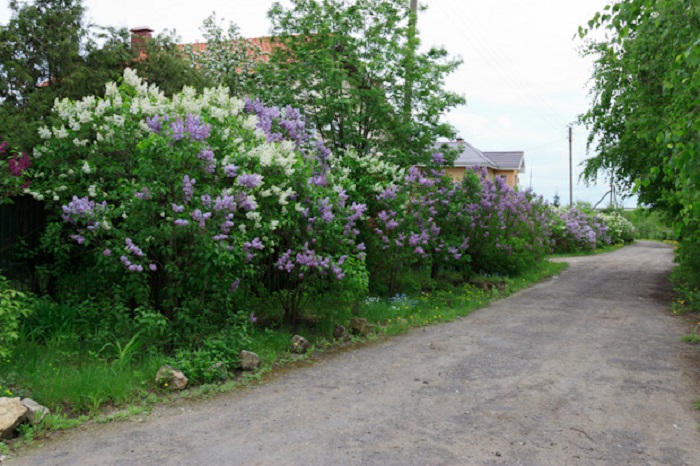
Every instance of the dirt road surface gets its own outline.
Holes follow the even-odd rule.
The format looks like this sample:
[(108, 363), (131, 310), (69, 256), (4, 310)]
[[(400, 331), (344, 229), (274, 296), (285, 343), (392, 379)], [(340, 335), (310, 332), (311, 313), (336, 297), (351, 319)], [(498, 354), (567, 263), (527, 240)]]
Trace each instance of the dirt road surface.
[(456, 322), (428, 327), (369, 347), (329, 357), (311, 367), (293, 370), (262, 386), (198, 402), (158, 409), (143, 421), (90, 426), (61, 436), (6, 462), (10, 465), (385, 465), (700, 465), (700, 417), (692, 402), (700, 396), (698, 347), (681, 342), (678, 337), (690, 331), (688, 319), (671, 315), (668, 276), (672, 267), (672, 250), (666, 245), (642, 242), (612, 253), (568, 260), (572, 266), (560, 276), (498, 302)]

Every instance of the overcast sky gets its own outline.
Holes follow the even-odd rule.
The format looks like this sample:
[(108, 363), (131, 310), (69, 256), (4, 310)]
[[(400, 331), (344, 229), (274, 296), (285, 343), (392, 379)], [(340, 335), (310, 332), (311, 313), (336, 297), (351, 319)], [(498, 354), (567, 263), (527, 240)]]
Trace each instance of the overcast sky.
[[(465, 96), (468, 102), (466, 106), (453, 110), (446, 118), (467, 141), (483, 151), (525, 150), (527, 173), (521, 175), (521, 184), (550, 199), (558, 192), (564, 204), (569, 202), (569, 150), (567, 128), (589, 105), (587, 84), (591, 74), (591, 60), (582, 58), (579, 53), (582, 42), (576, 38), (577, 29), (607, 4), (608, 0), (496, 0), (484, 1), (462, 0), (422, 0), (429, 8), (418, 16), (418, 25), (423, 46), (443, 45), (451, 55), (460, 57), (465, 61), (459, 70), (448, 78), (447, 87)], [(237, 23), (244, 37), (256, 37), (269, 33), (269, 23), (266, 14), (273, 0), (85, 0), (89, 19), (96, 24), (127, 27), (148, 26), (158, 32), (173, 28), (183, 41), (190, 42), (201, 39), (201, 24), (213, 11), (220, 18)], [(604, 181), (590, 188), (577, 181), (581, 163), (586, 157), (586, 132), (583, 127), (573, 126), (574, 199), (596, 203), (609, 188)], [(9, 18), (7, 3), (0, 4), (0, 23), (6, 24)], [(634, 205), (634, 199), (627, 199), (625, 205)]]

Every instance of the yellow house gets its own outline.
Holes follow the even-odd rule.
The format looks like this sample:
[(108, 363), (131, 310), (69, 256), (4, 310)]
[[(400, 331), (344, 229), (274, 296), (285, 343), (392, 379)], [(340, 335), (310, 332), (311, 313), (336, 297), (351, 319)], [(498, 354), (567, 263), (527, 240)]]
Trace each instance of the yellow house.
[(514, 188), (519, 185), (519, 173), (525, 173), (524, 151), (518, 151), (486, 152), (481, 151), (462, 139), (452, 142), (441, 142), (436, 144), (435, 149), (438, 150), (447, 148), (458, 151), (458, 155), (452, 167), (445, 167), (445, 172), (449, 174), (454, 180), (460, 180), (468, 168), (479, 167), (485, 168), (490, 176), (497, 177), (504, 177), (508, 185)]

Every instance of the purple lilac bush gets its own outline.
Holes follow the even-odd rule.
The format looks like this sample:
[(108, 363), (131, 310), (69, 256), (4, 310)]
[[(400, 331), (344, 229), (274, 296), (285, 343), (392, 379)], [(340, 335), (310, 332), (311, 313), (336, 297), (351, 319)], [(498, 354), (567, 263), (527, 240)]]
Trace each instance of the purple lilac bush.
[(581, 209), (575, 207), (569, 208), (550, 206), (550, 213), (551, 237), (553, 252), (562, 253), (584, 250), (592, 251), (599, 247), (609, 245), (611, 241), (607, 226), (604, 220), (595, 214), (588, 213)]

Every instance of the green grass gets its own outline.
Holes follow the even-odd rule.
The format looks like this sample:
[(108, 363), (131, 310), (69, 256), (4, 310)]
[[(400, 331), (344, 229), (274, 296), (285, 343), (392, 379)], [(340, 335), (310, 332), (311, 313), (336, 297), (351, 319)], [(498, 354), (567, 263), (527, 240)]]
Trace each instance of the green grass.
[[(30, 442), (33, 437), (49, 431), (73, 427), (89, 419), (99, 422), (117, 421), (148, 412), (152, 405), (167, 402), (175, 397), (197, 397), (239, 389), (243, 385), (262, 379), (265, 375), (297, 362), (312, 359), (290, 353), (291, 336), (298, 332), (314, 343), (313, 356), (336, 347), (332, 341), (332, 330), (336, 322), (347, 325), (348, 319), (354, 315), (366, 318), (378, 330), (367, 339), (407, 332), (410, 328), (448, 321), (463, 316), (494, 301), (561, 272), (568, 264), (547, 261), (516, 278), (479, 277), (483, 280), (506, 281), (505, 291), (479, 289), (467, 284), (441, 283), (431, 291), (417, 291), (411, 295), (402, 295), (389, 298), (367, 298), (355, 307), (346, 305), (331, 309), (332, 301), (320, 300), (309, 307), (311, 313), (327, 317), (325, 322), (318, 317), (297, 328), (269, 325), (258, 325), (251, 330), (249, 343), (245, 349), (258, 353), (262, 362), (262, 369), (255, 373), (236, 374), (226, 381), (195, 386), (175, 395), (155, 386), (154, 376), (159, 366), (165, 362), (166, 356), (152, 348), (141, 348), (135, 343), (137, 338), (124, 342), (104, 345), (98, 348), (77, 337), (70, 326), (56, 326), (54, 331), (35, 338), (24, 335), (12, 358), (0, 362), (0, 393), (4, 396), (28, 396), (51, 409), (53, 413), (37, 427), (24, 427), (20, 434), (24, 442)], [(355, 344), (362, 344), (366, 339), (353, 337)], [(114, 414), (104, 414), (106, 409), (118, 411)]]
[(122, 364), (117, 360), (109, 362), (99, 358), (80, 348), (80, 343), (67, 338), (63, 339), (55, 338), (54, 340), (41, 344), (31, 341), (24, 341), (17, 346), (11, 359), (5, 360), (0, 366), (0, 386), (4, 387), (5, 395), (29, 397), (55, 411), (60, 409), (69, 414), (97, 413), (104, 405), (128, 403), (137, 398), (143, 390), (150, 387), (149, 382), (164, 360), (163, 356), (146, 354)]
[[(497, 277), (492, 281), (505, 281), (506, 285), (504, 292), (493, 289), (488, 291), (466, 284), (448, 289), (440, 289), (428, 292), (420, 292), (413, 295), (400, 295), (387, 299), (372, 297), (365, 300), (360, 307), (358, 315), (377, 325), (380, 332), (391, 335), (403, 333), (414, 327), (449, 321), (465, 316), (493, 301), (514, 293), (542, 280), (557, 274), (566, 268), (567, 264), (546, 261), (539, 266), (528, 271), (519, 277), (511, 278)], [(488, 282), (492, 277), (479, 277)]]

